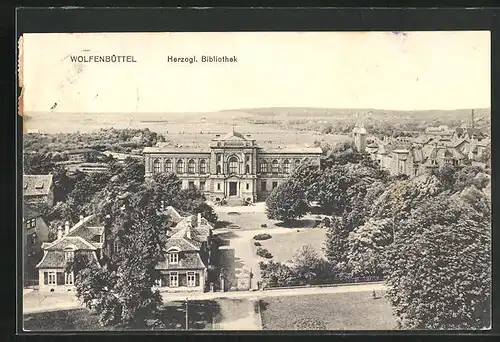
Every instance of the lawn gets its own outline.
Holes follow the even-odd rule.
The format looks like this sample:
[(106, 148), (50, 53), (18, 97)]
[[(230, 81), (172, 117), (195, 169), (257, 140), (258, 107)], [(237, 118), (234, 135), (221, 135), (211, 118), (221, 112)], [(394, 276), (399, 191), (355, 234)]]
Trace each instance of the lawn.
[[(114, 330), (112, 327), (103, 327), (99, 324), (98, 317), (86, 309), (69, 310), (27, 314), (23, 316), (24, 329), (27, 331), (91, 331)], [(154, 330), (185, 330), (185, 307), (183, 302), (173, 302), (165, 306), (148, 320), (148, 326), (155, 325)], [(214, 316), (220, 312), (218, 301), (210, 301), (190, 301), (188, 310), (189, 330), (211, 330)], [(141, 328), (131, 328), (131, 330), (150, 330), (143, 327)]]
[(273, 256), (273, 261), (285, 262), (291, 260), (295, 253), (305, 245), (309, 245), (315, 249), (321, 257), (325, 255), (322, 249), (326, 237), (325, 235), (327, 230), (319, 228), (308, 228), (306, 229), (290, 229), (290, 232), (273, 235), (271, 231), (272, 238), (264, 241), (259, 241), (264, 248), (268, 249)]
[[(233, 224), (239, 226), (238, 230), (258, 230), (276, 228), (285, 228), (279, 221), (268, 219), (264, 210), (259, 208), (259, 211), (251, 212), (245, 212), (240, 207), (236, 207), (231, 211), (225, 208), (225, 211), (217, 211), (219, 219), (214, 228), (226, 228), (231, 229), (230, 225)], [(314, 221), (310, 219), (303, 219), (297, 221), (291, 229), (312, 227), (314, 225)], [(243, 207), (247, 210), (250, 210), (254, 207)], [(263, 205), (260, 202), (259, 205)], [(264, 227), (261, 225), (267, 225)]]
[(317, 295), (270, 297), (264, 298), (260, 301), (263, 330), (390, 330), (396, 329), (397, 325), (389, 304), (382, 293), (378, 293), (376, 299), (372, 299), (372, 292), (357, 292)]

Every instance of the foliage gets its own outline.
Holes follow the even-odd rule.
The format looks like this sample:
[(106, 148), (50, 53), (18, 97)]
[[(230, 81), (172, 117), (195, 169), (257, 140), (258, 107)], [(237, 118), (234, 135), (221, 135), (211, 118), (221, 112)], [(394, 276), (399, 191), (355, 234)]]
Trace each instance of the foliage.
[(262, 280), (266, 283), (268, 287), (282, 287), (298, 285), (300, 283), (296, 273), (292, 269), (292, 268), (284, 264), (277, 262), (271, 261), (265, 262), (260, 262), (259, 264)]
[(41, 153), (37, 152), (27, 153), (27, 151), (24, 151), (23, 156), (23, 174), (32, 175), (49, 174), (52, 170), (54, 168), (54, 164), (49, 157)]
[(280, 184), (274, 189), (266, 200), (266, 213), (268, 218), (288, 222), (304, 216), (309, 209), (309, 205), (304, 196), (304, 188), (300, 183), (289, 180)]
[(270, 259), (273, 257), (271, 253), (266, 249), (261, 247), (258, 247), (256, 251), (256, 254), (261, 257), (265, 258)]
[(262, 234), (258, 234), (253, 237), (254, 240), (267, 240), (271, 238), (272, 236), (270, 234), (266, 233), (260, 233)]
[(157, 211), (157, 207), (155, 189), (146, 185), (136, 192), (123, 196), (116, 195), (111, 199), (112, 205), (107, 207), (109, 217), (104, 219), (107, 238), (114, 243), (118, 243), (118, 251), (112, 253), (107, 257), (107, 268), (84, 268), (74, 277), (77, 285), (77, 296), (88, 306), (96, 310), (100, 314), (102, 324), (119, 324), (128, 326), (136, 323), (161, 303), (161, 298), (158, 292), (152, 290), (154, 283), (158, 276), (155, 267), (163, 257), (161, 249), (166, 240), (166, 217)]
[(258, 246), (257, 247), (261, 246), (261, 243), (257, 241), (255, 243), (254, 241), (254, 246)]
[[(23, 138), (23, 147), (25, 152), (38, 152), (42, 154), (50, 155), (53, 161), (64, 160), (64, 151), (83, 148), (92, 148), (99, 151), (103, 151), (108, 150), (116, 152), (131, 152), (132, 149), (141, 149), (147, 146), (153, 146), (160, 141), (164, 141), (164, 137), (156, 133), (151, 131), (147, 128), (143, 129), (119, 129), (111, 128), (109, 129), (103, 129), (93, 132), (83, 134), (79, 132), (71, 133), (44, 134), (34, 133), (26, 134)], [(96, 157), (93, 154), (90, 158)]]
[(352, 277), (381, 277), (382, 273), (381, 260), (382, 262), (384, 248), (392, 242), (392, 221), (388, 219), (375, 220), (371, 219), (363, 225), (358, 227), (348, 235), (348, 253), (346, 258), (347, 266)]
[(330, 263), (325, 259), (320, 257), (314, 249), (308, 245), (304, 245), (301, 249), (297, 251), (292, 259), (289, 263), (283, 263), (271, 261), (264, 263), (260, 263), (261, 273), (262, 279), (267, 283), (269, 287), (276, 287), (293, 286), (311, 284), (325, 284), (335, 282), (334, 270)]
[(297, 275), (301, 284), (322, 284), (331, 282), (333, 278), (333, 269), (330, 263), (319, 255), (313, 247), (309, 245), (303, 245), (302, 248), (297, 251), (291, 260), (292, 268)]
[(445, 193), (425, 199), (400, 221), (394, 237), (394, 242), (387, 247), (384, 256), (384, 266), (388, 288), (388, 297), (403, 327), (410, 329), (480, 329), (490, 326), (491, 278), (491, 262), (490, 258), (491, 238), (490, 216), (491, 211), (488, 199), (477, 189), (470, 187), (451, 196)]

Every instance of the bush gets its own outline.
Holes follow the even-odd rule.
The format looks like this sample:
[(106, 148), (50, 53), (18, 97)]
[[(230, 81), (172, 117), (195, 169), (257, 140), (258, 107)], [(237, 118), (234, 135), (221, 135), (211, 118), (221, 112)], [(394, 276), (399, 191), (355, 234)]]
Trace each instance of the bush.
[(263, 234), (259, 234), (254, 236), (253, 239), (258, 240), (267, 240), (271, 238), (272, 236), (270, 234), (264, 233)]
[(268, 258), (266, 259), (271, 259), (273, 257), (271, 253), (270, 253), (267, 249), (260, 247), (258, 248), (257, 249), (256, 254), (261, 257)]
[(255, 243), (254, 241), (254, 246), (261, 246), (261, 243), (257, 241)]

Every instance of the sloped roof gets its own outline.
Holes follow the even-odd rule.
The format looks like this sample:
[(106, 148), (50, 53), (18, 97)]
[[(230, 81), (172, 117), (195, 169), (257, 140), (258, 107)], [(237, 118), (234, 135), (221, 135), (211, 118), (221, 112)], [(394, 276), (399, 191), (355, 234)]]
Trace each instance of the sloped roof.
[(167, 251), (168, 249), (173, 248), (177, 248), (181, 251), (197, 251), (199, 250), (199, 246), (195, 246), (194, 241), (189, 241), (188, 239), (181, 237), (172, 237), (167, 240), (165, 247)]
[(170, 217), (172, 221), (177, 224), (178, 223), (182, 220), (182, 216), (180, 215), (176, 209), (171, 206), (167, 206), (165, 209), (165, 213)]
[(64, 236), (60, 239), (58, 239), (44, 249), (49, 250), (62, 250), (67, 247), (73, 247), (77, 250), (95, 250), (96, 248), (89, 242), (78, 236)]
[(197, 252), (192, 252), (190, 253), (186, 253), (180, 258), (178, 263), (174, 264), (168, 263), (167, 260), (160, 261), (155, 268), (161, 270), (189, 269), (202, 269), (206, 268), (206, 266)]
[(47, 195), (50, 193), (53, 180), (53, 175), (23, 175), (23, 196), (34, 196)]
[[(63, 251), (56, 251), (52, 250), (50, 251), (46, 251), (42, 259), (36, 266), (36, 268), (63, 268), (66, 266), (67, 262)], [(83, 251), (78, 253), (83, 253), (91, 256), (91, 260), (95, 262), (98, 266), (99, 264), (96, 256), (94, 252), (90, 251)]]
[(469, 142), (467, 141), (469, 140), (462, 138), (458, 139), (455, 139), (448, 143), (446, 144), (451, 147), (455, 147), (455, 148), (459, 146), (463, 143), (465, 142)]
[(260, 148), (259, 150), (259, 154), (322, 154), (323, 152), (321, 148), (319, 147), (287, 147), (283, 148)]
[(187, 154), (210, 153), (210, 149), (202, 147), (183, 147), (161, 146), (154, 146), (152, 147), (145, 147), (143, 151), (143, 153), (172, 153)]

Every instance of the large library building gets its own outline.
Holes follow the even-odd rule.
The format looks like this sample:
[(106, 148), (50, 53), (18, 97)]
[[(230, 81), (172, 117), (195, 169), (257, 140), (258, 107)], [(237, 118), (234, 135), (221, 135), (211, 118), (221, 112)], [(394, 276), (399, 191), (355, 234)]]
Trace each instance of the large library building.
[(225, 135), (216, 135), (207, 148), (160, 146), (148, 147), (144, 148), (146, 179), (151, 179), (155, 173), (175, 173), (182, 181), (183, 188), (196, 187), (203, 191), (209, 199), (215, 202), (226, 202), (234, 205), (265, 200), (272, 190), (288, 178), (295, 168), (307, 159), (319, 165), (322, 152), (320, 147), (287, 147), (269, 148), (259, 147), (252, 135), (243, 135), (233, 130)]

